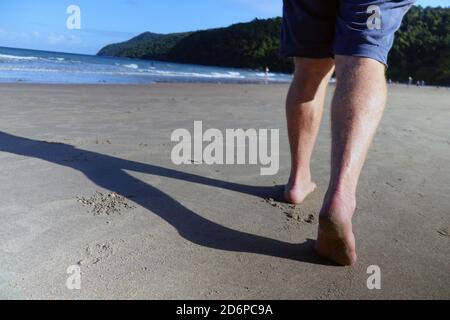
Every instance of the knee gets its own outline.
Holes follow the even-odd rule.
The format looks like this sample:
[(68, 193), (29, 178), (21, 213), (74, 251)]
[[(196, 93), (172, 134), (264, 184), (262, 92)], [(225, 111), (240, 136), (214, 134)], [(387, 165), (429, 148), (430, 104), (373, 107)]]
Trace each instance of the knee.
[(308, 81), (308, 82), (312, 80), (317, 79), (321, 80), (331, 73), (334, 68), (334, 63), (333, 59), (329, 58), (321, 59), (315, 59), (299, 57), (294, 58), (295, 70), (294, 76), (298, 79), (304, 79)]
[(295, 70), (293, 84), (293, 88), (300, 91), (299, 93), (303, 96), (315, 97), (321, 86), (325, 88), (334, 70), (334, 62), (332, 58), (326, 59), (294, 58), (295, 66)]

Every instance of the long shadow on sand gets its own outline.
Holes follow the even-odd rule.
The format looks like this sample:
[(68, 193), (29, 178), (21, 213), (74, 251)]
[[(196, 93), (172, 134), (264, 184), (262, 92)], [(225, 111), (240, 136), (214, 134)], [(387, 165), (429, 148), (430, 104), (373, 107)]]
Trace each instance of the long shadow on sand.
[[(179, 234), (186, 239), (196, 244), (215, 249), (228, 251), (252, 253), (317, 264), (329, 264), (313, 254), (314, 241), (308, 240), (302, 244), (293, 244), (252, 234), (231, 229), (204, 218), (185, 207), (167, 194), (148, 184), (128, 174), (125, 170), (137, 172), (220, 188), (261, 197), (272, 195), (278, 191), (273, 187), (265, 187), (251, 186), (223, 181), (143, 163), (131, 161), (76, 148), (68, 144), (52, 143), (25, 138), (0, 132), (0, 151), (28, 157), (36, 158), (80, 171), (95, 184), (112, 192), (128, 197), (133, 194), (132, 201), (156, 214), (176, 228)], [(89, 161), (79, 161), (85, 158)]]

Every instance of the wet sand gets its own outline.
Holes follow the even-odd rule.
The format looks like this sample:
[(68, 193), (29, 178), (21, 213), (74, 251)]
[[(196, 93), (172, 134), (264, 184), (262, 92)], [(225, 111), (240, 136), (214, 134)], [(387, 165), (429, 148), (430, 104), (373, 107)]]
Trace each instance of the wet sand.
[[(317, 227), (317, 215), (328, 183), (330, 147), (329, 111), (325, 116), (312, 164), (313, 176), (319, 188), (302, 206), (293, 207), (276, 201), (281, 185), (286, 182), (289, 171), (289, 156), (283, 108), (287, 85), (235, 85), (161, 84), (149, 86), (66, 86), (18, 84), (2, 84), (0, 108), (0, 298), (69, 299), (411, 299), (450, 298), (450, 248), (449, 244), (450, 208), (450, 89), (391, 87), (388, 108), (360, 182), (354, 227), (358, 243), (359, 263), (351, 268), (336, 267), (316, 257), (313, 250)], [(280, 173), (275, 176), (260, 176), (260, 165), (205, 165), (175, 166), (170, 159), (172, 149), (171, 134), (178, 127), (193, 131), (194, 120), (201, 120), (206, 128), (280, 128)], [(372, 265), (380, 266), (382, 274), (382, 289), (372, 291), (367, 288), (367, 268)], [(73, 265), (81, 267), (81, 290), (67, 290), (67, 268)], [(327, 111), (333, 89), (328, 92)]]

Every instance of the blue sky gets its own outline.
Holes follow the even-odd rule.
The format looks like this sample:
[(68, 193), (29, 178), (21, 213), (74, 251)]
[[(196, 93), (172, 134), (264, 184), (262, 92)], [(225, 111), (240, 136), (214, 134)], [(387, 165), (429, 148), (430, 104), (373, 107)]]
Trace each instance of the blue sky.
[[(225, 26), (238, 22), (250, 21), (256, 17), (261, 18), (267, 18), (281, 15), (281, 0), (0, 0), (0, 46), (91, 54), (95, 54), (100, 48), (107, 44), (126, 40), (144, 31), (163, 33), (178, 32)], [(69, 16), (66, 12), (68, 5), (78, 5), (81, 10), (81, 30), (69, 30), (66, 26), (66, 21)], [(450, 6), (450, 0), (419, 0), (418, 4), (425, 6)]]

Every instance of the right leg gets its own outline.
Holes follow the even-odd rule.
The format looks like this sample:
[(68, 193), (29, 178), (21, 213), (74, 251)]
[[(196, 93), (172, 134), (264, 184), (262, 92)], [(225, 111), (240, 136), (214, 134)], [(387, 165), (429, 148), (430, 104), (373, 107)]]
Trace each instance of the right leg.
[(334, 69), (334, 61), (330, 58), (319, 59), (301, 58), (295, 58), (295, 72), (293, 81), (289, 91), (286, 106), (286, 113), (287, 117), (289, 138), (291, 149), (291, 173), (288, 184), (285, 190), (285, 200), (290, 203), (297, 204), (302, 203), (307, 196), (317, 187), (311, 180), (310, 165), (310, 161), (318, 132), (323, 112), (323, 107), (326, 89)]
[(317, 250), (320, 255), (343, 265), (353, 265), (356, 261), (355, 240), (352, 229), (352, 217), (356, 208), (356, 191), (360, 175), (371, 143), (383, 114), (386, 102), (386, 89), (385, 66), (377, 61), (367, 58), (337, 55), (336, 59), (337, 85), (332, 107), (332, 148), (331, 177), (329, 186), (320, 215), (320, 221)]

